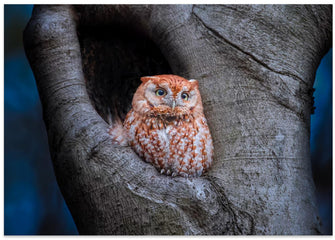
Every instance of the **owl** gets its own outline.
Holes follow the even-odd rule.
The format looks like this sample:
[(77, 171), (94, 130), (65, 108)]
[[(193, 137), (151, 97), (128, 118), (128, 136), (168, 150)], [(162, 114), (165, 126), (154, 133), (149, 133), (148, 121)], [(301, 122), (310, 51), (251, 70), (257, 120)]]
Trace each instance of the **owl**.
[(145, 161), (152, 164), (163, 174), (174, 176), (193, 177), (199, 176), (210, 168), (213, 158), (213, 145), (211, 136), (203, 110), (202, 102), (197, 81), (192, 79), (188, 80), (176, 75), (155, 75), (157, 76), (141, 77), (142, 82), (134, 94), (132, 102), (132, 108), (127, 114), (122, 126), (113, 127), (108, 130), (114, 141), (122, 145), (128, 145)]

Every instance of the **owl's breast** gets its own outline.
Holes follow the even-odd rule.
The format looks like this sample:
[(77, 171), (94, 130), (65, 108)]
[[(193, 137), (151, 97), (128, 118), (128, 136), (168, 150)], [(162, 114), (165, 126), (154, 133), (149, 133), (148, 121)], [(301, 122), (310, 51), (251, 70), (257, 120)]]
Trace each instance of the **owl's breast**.
[(197, 176), (201, 175), (203, 171), (207, 169), (210, 165), (212, 148), (210, 135), (206, 123), (204, 126), (202, 122), (178, 119), (169, 121), (165, 119), (154, 117), (144, 117), (139, 115), (135, 112), (129, 112), (124, 123), (124, 127), (128, 132), (129, 141), (130, 145), (137, 154), (147, 162), (151, 163), (163, 173), (176, 175)]

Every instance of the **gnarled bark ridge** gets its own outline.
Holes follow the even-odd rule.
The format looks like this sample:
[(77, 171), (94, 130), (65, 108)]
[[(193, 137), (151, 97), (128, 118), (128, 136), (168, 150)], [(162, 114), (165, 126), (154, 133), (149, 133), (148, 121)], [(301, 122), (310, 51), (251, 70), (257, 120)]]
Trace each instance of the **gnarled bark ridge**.
[[(309, 153), (310, 117), (312, 106), (312, 88), (316, 69), (322, 57), (331, 46), (332, 10), (330, 5), (144, 5), (96, 5), (56, 6), (47, 5), (35, 7), (24, 34), (25, 49), (38, 85), (54, 168), (58, 183), (81, 235), (82, 234), (319, 234), (319, 225)], [(213, 166), (207, 175), (197, 178), (169, 177), (158, 173), (153, 166), (142, 161), (130, 148), (113, 145), (106, 131), (110, 112), (113, 120), (118, 116), (123, 120), (130, 107), (132, 95), (140, 83), (139, 78), (143, 75), (170, 73), (199, 80), (205, 112), (214, 141), (215, 157)]]

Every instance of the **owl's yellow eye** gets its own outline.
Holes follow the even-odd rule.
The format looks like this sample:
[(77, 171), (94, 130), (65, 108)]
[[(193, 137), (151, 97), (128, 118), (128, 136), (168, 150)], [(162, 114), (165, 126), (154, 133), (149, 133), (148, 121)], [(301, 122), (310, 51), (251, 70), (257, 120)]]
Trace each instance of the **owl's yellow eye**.
[(186, 93), (182, 93), (181, 98), (184, 100), (188, 100), (189, 99), (189, 95)]
[(155, 91), (156, 96), (162, 96), (166, 95), (166, 91), (163, 89), (159, 89)]

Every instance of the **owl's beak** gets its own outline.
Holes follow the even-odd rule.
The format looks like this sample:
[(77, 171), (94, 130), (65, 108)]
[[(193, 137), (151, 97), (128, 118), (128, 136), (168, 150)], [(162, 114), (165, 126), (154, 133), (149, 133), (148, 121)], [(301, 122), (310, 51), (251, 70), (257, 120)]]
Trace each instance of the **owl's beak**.
[(172, 102), (172, 110), (174, 111), (176, 105), (176, 101), (174, 99)]

